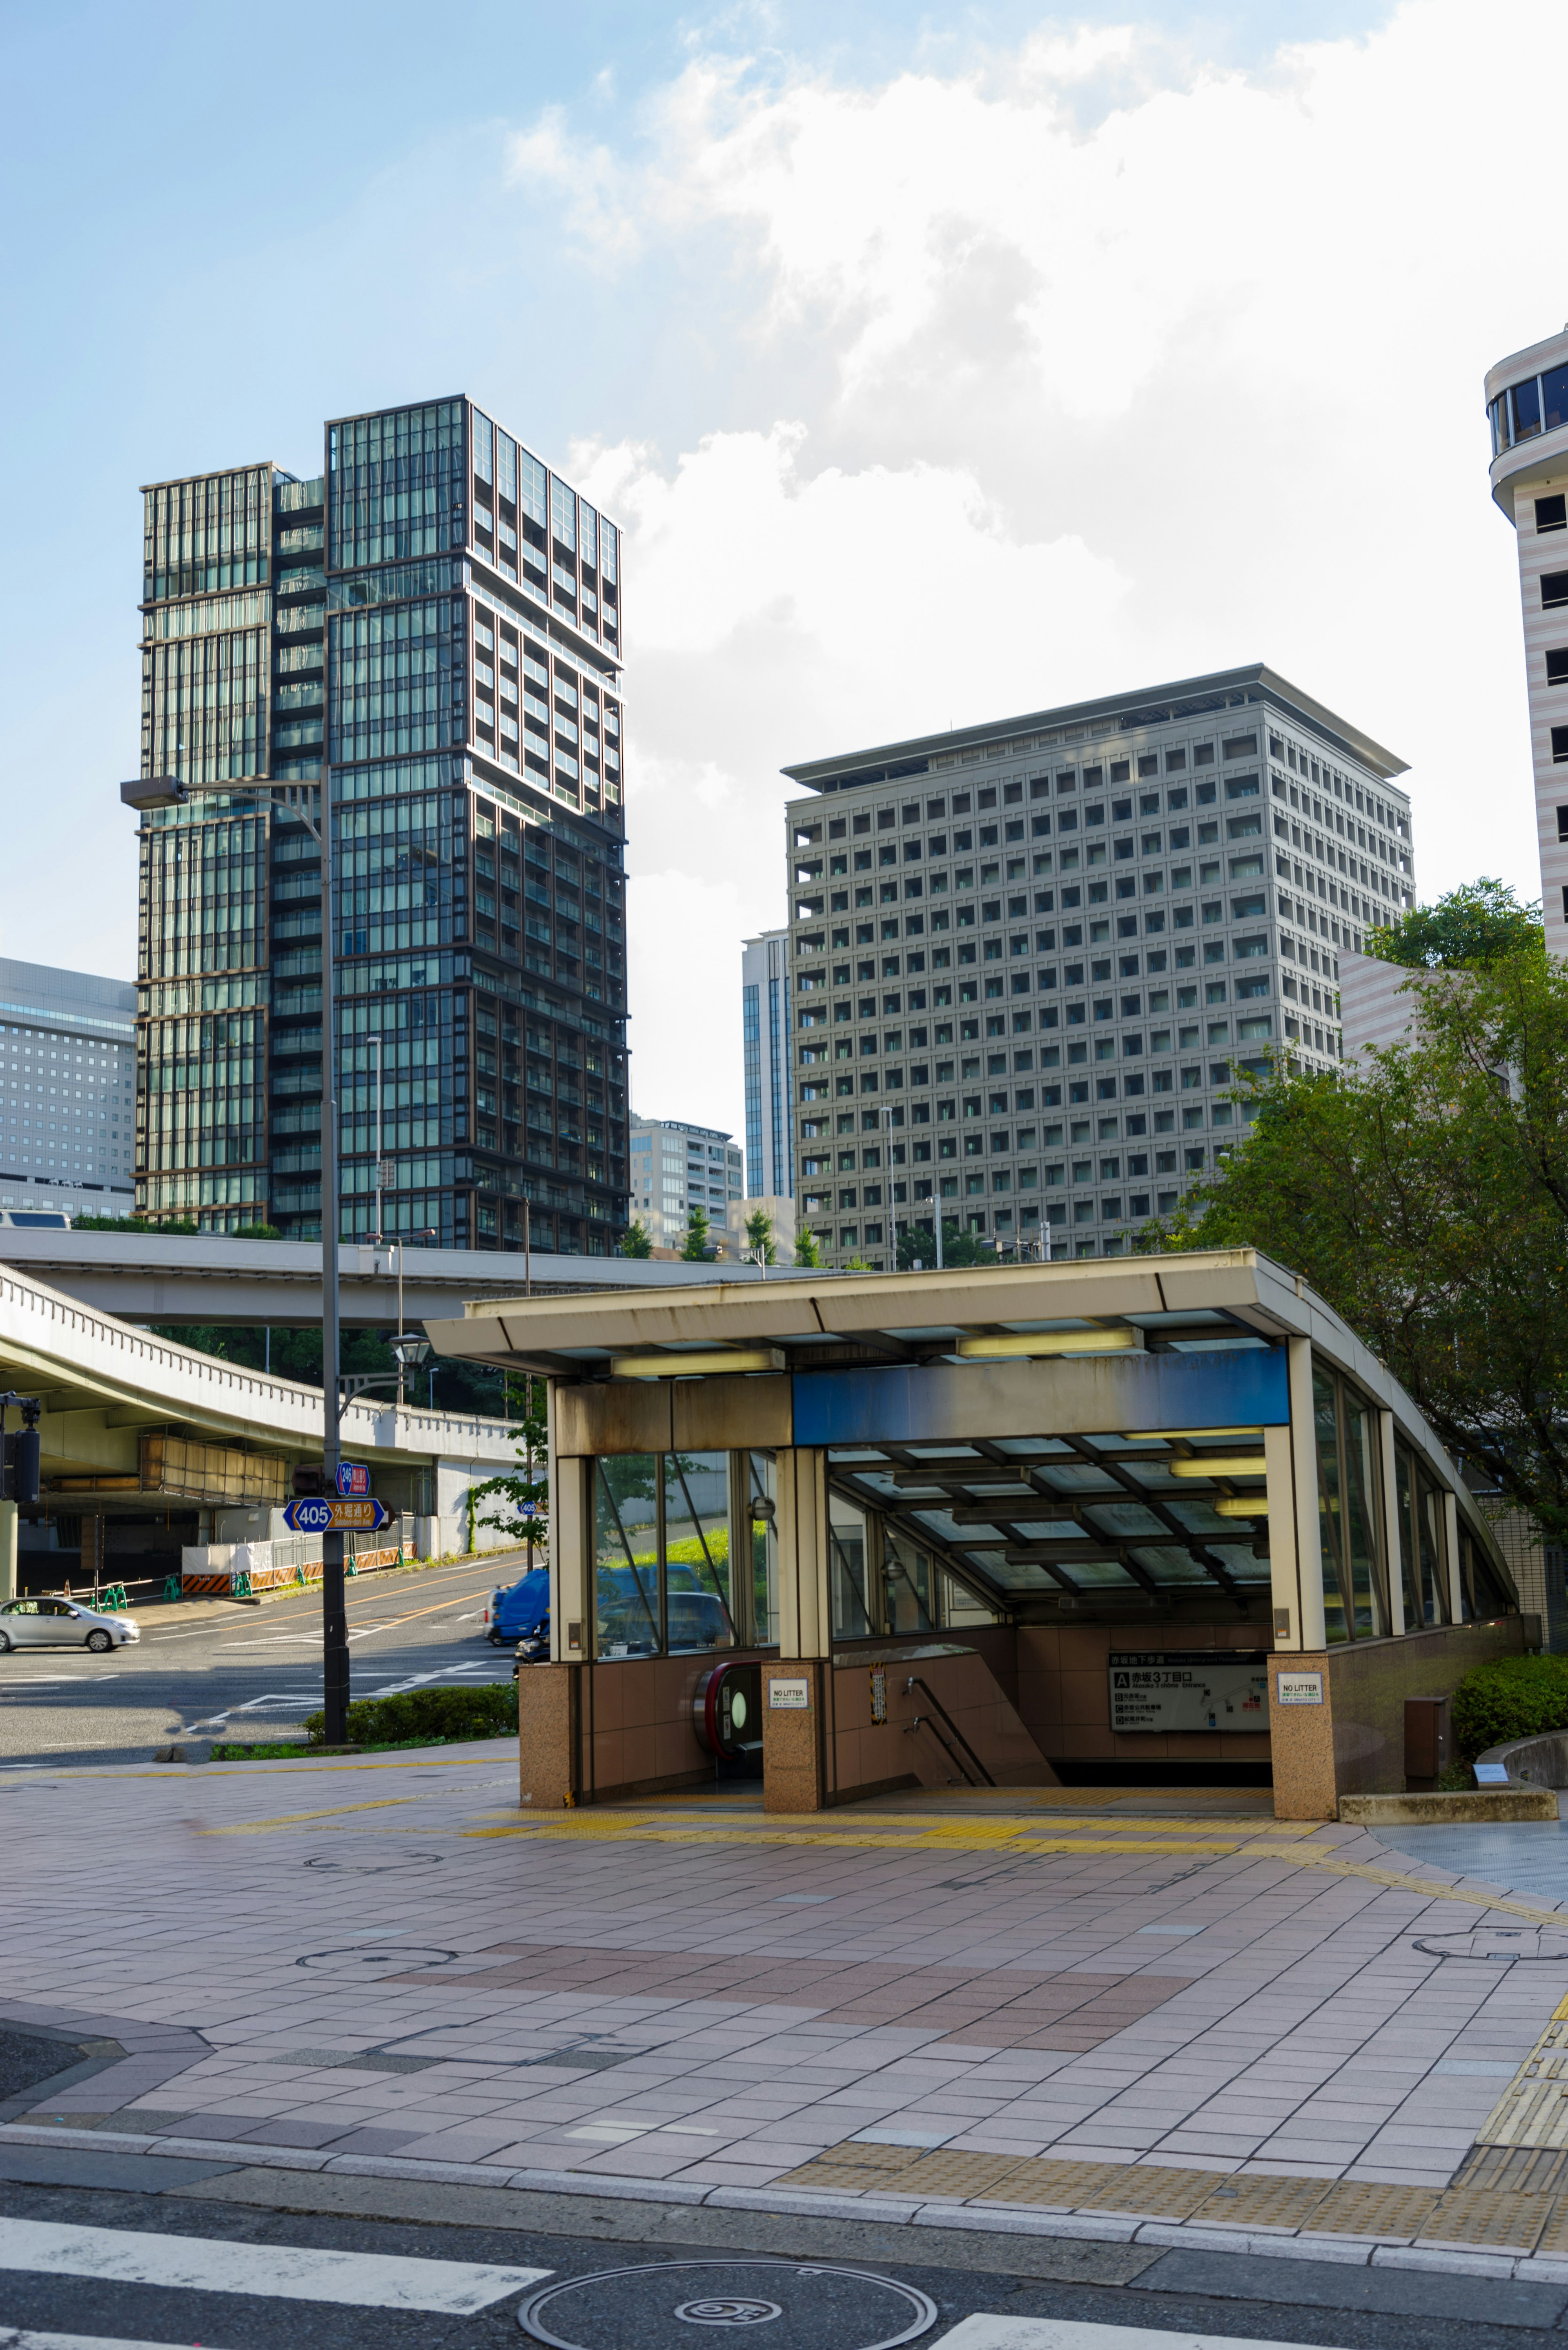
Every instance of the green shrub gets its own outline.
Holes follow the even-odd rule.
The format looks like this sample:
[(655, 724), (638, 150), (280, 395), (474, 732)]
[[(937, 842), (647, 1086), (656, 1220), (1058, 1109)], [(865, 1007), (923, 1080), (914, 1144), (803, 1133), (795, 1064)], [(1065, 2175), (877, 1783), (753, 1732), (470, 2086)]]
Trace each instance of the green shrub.
[(1488, 1748), (1512, 1740), (1568, 1728), (1568, 1656), (1540, 1655), (1506, 1658), (1477, 1668), (1461, 1680), (1452, 1698), (1452, 1725), (1456, 1743), (1464, 1761), (1470, 1763)]
[[(514, 1681), (474, 1687), (429, 1688), (350, 1703), (348, 1718), (348, 1742), (363, 1745), (425, 1741), (431, 1742), (496, 1737), (517, 1732), (519, 1703)], [(305, 1727), (313, 1742), (324, 1738), (325, 1713), (321, 1711), (306, 1718)]]

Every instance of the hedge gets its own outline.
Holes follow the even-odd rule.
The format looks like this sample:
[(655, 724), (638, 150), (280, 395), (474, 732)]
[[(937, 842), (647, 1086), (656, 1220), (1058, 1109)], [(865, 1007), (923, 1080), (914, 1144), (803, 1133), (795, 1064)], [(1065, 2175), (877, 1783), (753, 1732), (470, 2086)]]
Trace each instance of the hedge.
[[(471, 1687), (427, 1688), (351, 1703), (348, 1714), (348, 1742), (363, 1745), (400, 1742), (421, 1738), (432, 1742), (504, 1736), (517, 1732), (518, 1698), (515, 1681)], [(313, 1742), (321, 1742), (326, 1730), (324, 1711), (306, 1716), (304, 1727)]]
[(1568, 1657), (1544, 1654), (1507, 1658), (1478, 1667), (1463, 1679), (1453, 1694), (1451, 1713), (1455, 1742), (1464, 1762), (1472, 1762), (1490, 1747), (1523, 1737), (1568, 1729)]

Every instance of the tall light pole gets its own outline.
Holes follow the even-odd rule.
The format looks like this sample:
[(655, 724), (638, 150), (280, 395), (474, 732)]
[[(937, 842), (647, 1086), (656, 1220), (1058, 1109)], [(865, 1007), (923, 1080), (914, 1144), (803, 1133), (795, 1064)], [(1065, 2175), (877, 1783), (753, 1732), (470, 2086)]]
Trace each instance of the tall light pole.
[[(285, 808), (302, 822), (321, 847), (324, 907), (322, 972), (323, 1070), (321, 1209), (322, 1277), (323, 1465), (327, 1492), (335, 1494), (340, 1457), (341, 1394), (338, 1238), (339, 1220), (337, 1069), (333, 959), (336, 881), (330, 738), (332, 700), (330, 622), (324, 615), (324, 737), (318, 806), (312, 810), (312, 785), (273, 784), (265, 779), (205, 786), (165, 775), (120, 784), (120, 801), (139, 813), (188, 805), (192, 799), (219, 792), (233, 798), (242, 790)], [(323, 1536), (323, 1671), (326, 1744), (347, 1743), (349, 1679), (343, 1534), (329, 1533)]]
[[(326, 613), (324, 631), (324, 735), (320, 785), (320, 831), (324, 908), (322, 963), (323, 1067), (321, 1210), (323, 1302), (323, 1470), (327, 1495), (336, 1493), (340, 1460), (339, 1134), (334, 972), (337, 910), (331, 751), (332, 701), (330, 615)], [(347, 1742), (349, 1681), (343, 1534), (330, 1531), (323, 1535), (323, 1621), (324, 1743), (338, 1746)]]

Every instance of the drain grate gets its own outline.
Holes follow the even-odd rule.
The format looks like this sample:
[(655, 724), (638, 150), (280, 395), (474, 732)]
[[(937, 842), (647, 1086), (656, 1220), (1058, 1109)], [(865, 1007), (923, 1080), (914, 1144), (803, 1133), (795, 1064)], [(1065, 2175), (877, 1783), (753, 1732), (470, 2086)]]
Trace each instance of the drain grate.
[(555, 2350), (622, 2350), (631, 2342), (640, 2350), (696, 2350), (703, 2335), (746, 2330), (763, 2335), (770, 2350), (891, 2350), (925, 2334), (936, 2321), (937, 2306), (928, 2296), (898, 2280), (854, 2269), (742, 2259), (728, 2261), (657, 2263), (557, 2281), (533, 2293), (519, 2308), (518, 2322), (526, 2334)]

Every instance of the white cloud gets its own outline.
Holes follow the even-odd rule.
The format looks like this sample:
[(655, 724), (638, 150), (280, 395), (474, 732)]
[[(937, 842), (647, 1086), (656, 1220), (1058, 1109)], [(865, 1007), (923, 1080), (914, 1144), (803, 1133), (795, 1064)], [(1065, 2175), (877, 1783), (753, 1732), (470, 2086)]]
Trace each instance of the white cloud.
[[(1411, 0), (1371, 36), (1284, 47), (1262, 74), (1210, 68), (1132, 29), (1037, 36), (962, 72), (909, 71), (875, 88), (702, 56), (642, 109), (640, 144), (587, 152), (572, 223), (601, 267), (661, 275), (693, 357), (694, 400), (728, 398), (734, 413), (691, 417), (675, 463), (639, 447), (584, 453), (608, 506), (628, 518), (633, 864), (662, 878), (637, 892), (645, 966), (672, 874), (732, 891), (742, 929), (780, 920), (785, 899), (778, 766), (785, 760), (1262, 657), (1411, 762), (1420, 875), (1428, 893), (1487, 868), (1537, 889), (1511, 533), (1489, 504), (1480, 379), (1489, 363), (1556, 327), (1555, 212), (1531, 109), (1568, 66), (1568, 16), (1542, 0), (1521, 0), (1504, 42), (1466, 0)], [(644, 1105), (737, 1121), (739, 1069), (647, 1051), (639, 1081)], [(684, 949), (695, 998), (728, 1005), (737, 946), (705, 924)], [(575, 150), (558, 121), (549, 168), (569, 176)]]

